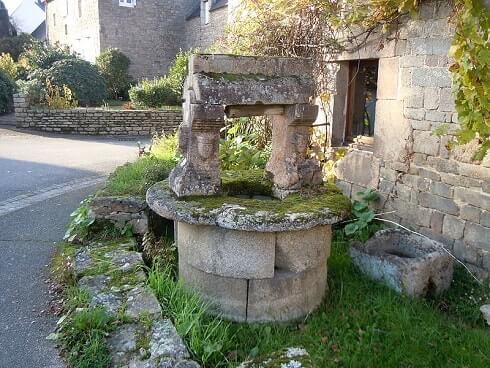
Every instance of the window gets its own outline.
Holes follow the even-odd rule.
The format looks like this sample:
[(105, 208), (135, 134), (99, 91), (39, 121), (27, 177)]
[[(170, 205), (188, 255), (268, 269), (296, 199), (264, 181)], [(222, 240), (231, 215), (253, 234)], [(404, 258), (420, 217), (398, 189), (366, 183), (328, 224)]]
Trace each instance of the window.
[(126, 7), (136, 7), (136, 0), (119, 0), (119, 6)]
[(367, 138), (374, 136), (375, 119), (377, 96), (377, 91), (378, 69), (379, 64), (378, 60), (361, 60), (359, 61), (351, 61), (349, 65), (349, 82), (347, 98), (345, 137), (346, 142), (352, 142), (355, 140), (361, 143), (367, 144), (372, 143), (372, 138)]
[(57, 14), (53, 13), (53, 26), (56, 26), (56, 15)]
[(64, 26), (65, 35), (68, 35), (68, 28), (66, 23)]
[(65, 0), (63, 5), (64, 7), (64, 16), (68, 16), (69, 12), (69, 7), (68, 0)]
[(78, 13), (79, 17), (82, 17), (82, 0), (78, 0)]

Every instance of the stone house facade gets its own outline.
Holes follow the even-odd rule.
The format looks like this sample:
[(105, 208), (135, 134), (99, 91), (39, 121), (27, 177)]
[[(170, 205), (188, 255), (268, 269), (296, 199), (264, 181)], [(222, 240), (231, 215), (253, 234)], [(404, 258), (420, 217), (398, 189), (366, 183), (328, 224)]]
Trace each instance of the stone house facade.
[(118, 48), (131, 59), (130, 72), (135, 79), (152, 78), (166, 73), (175, 56), (179, 51), (193, 48), (206, 49), (222, 36), (229, 19), (229, 9), (228, 4), (238, 0), (65, 0), (48, 0), (46, 9), (47, 37), (51, 44), (57, 43), (68, 46), (87, 60), (93, 62), (102, 51), (111, 47)]
[[(347, 155), (336, 165), (338, 184), (348, 196), (355, 197), (356, 193), (371, 187), (378, 190), (381, 196), (379, 203), (380, 212), (396, 211), (386, 217), (445, 244), (458, 258), (471, 265), (485, 277), (490, 270), (490, 153), (480, 162), (472, 161), (478, 142), (449, 149), (448, 143), (458, 127), (458, 118), (451, 89), (452, 82), (449, 67), (452, 61), (447, 56), (455, 30), (451, 18), (453, 11), (448, 1), (428, 1), (423, 4), (418, 17), (405, 19), (393, 38), (374, 37), (357, 53), (341, 55), (335, 62), (335, 92), (331, 100), (331, 137), (333, 146), (349, 146)], [(442, 126), (446, 134), (438, 135), (435, 131)]]

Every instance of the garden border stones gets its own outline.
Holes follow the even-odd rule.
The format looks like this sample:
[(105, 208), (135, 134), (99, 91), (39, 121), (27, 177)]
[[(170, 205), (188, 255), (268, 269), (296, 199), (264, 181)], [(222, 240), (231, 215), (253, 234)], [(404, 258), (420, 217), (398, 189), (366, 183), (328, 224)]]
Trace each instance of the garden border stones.
[(160, 305), (153, 292), (146, 284), (146, 277), (141, 253), (132, 250), (137, 246), (135, 240), (125, 243), (110, 242), (102, 243), (93, 243), (78, 249), (74, 255), (73, 270), (78, 281), (78, 287), (88, 293), (90, 300), (89, 307), (102, 307), (110, 314), (114, 316), (124, 315), (124, 323), (111, 333), (107, 340), (112, 362), (111, 367), (152, 368), (156, 367), (181, 368), (200, 368), (199, 364), (188, 359), (190, 355), (184, 343), (170, 320), (162, 317)]

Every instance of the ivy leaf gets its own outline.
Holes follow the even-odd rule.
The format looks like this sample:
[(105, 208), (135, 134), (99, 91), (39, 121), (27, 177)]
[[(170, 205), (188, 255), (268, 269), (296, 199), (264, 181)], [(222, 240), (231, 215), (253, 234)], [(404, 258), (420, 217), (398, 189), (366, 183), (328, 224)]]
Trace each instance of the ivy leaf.
[(357, 222), (353, 223), (351, 223), (345, 226), (344, 230), (346, 235), (350, 236), (357, 232), (359, 230), (359, 226)]

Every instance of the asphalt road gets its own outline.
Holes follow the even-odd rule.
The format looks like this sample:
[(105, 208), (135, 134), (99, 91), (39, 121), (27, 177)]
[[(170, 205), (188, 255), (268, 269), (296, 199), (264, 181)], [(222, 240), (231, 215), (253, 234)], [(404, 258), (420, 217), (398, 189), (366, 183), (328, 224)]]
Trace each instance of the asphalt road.
[[(120, 164), (135, 159), (137, 154), (136, 141), (121, 141), (112, 139), (92, 139), (70, 136), (48, 136), (18, 132), (6, 126), (0, 126), (0, 205), (8, 209), (0, 214), (0, 368), (58, 368), (64, 365), (52, 343), (45, 338), (55, 327), (55, 319), (41, 312), (47, 308), (48, 296), (48, 286), (45, 281), (48, 276), (48, 265), (55, 248), (55, 243), (62, 239), (69, 215), (78, 205), (80, 201), (95, 191), (97, 187), (87, 182), (87, 187), (73, 186), (77, 181), (84, 183), (88, 178), (105, 176)], [(43, 190), (54, 187), (47, 200)]]

